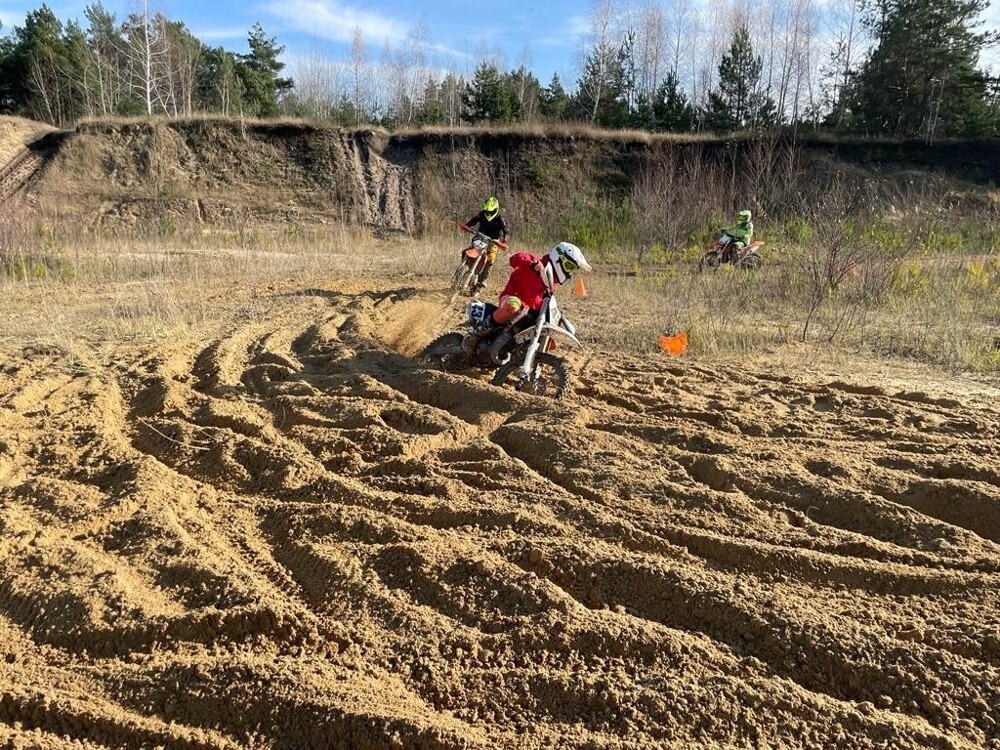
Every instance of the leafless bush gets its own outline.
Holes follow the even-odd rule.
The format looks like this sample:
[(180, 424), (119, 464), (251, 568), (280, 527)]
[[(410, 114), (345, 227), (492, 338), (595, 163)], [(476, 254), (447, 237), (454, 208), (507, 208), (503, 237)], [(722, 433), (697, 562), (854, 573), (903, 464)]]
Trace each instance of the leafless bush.
[(755, 204), (760, 214), (772, 213), (789, 208), (788, 204), (799, 191), (802, 171), (802, 151), (792, 139), (772, 133), (763, 133), (744, 143), (734, 151), (733, 160), (739, 162), (735, 171), (738, 178), (740, 190), (734, 197), (741, 206)]
[(732, 216), (737, 210), (750, 207), (764, 220), (773, 212), (790, 212), (802, 191), (802, 152), (795, 142), (787, 138), (766, 134), (755, 138), (733, 143), (723, 151), (698, 144), (666, 144), (653, 149), (633, 175), (631, 196), (636, 210), (636, 233), (639, 258), (656, 243), (675, 248), (699, 229)]
[(656, 242), (672, 247), (676, 246), (692, 218), (690, 211), (682, 211), (680, 204), (688, 192), (682, 184), (682, 166), (675, 150), (668, 147), (658, 154), (647, 156), (633, 177), (632, 188), (632, 198), (635, 211), (635, 228), (637, 245), (637, 259), (641, 261), (643, 257)]
[(668, 145), (661, 149), (651, 151), (632, 176), (631, 196), (635, 210), (636, 257), (639, 261), (657, 243), (667, 249), (677, 249), (698, 228), (718, 219), (720, 201), (726, 201), (732, 187), (723, 165), (707, 156), (701, 147), (691, 146), (681, 149)]
[[(807, 340), (810, 327), (820, 309), (833, 295), (849, 277), (856, 276), (864, 254), (856, 232), (850, 233), (849, 216), (855, 220), (864, 213), (858, 205), (858, 195), (841, 182), (829, 187), (822, 202), (809, 208), (808, 225), (814, 233), (799, 250), (796, 260), (804, 287), (806, 312), (801, 331), (801, 341)], [(831, 337), (837, 334), (844, 320), (843, 316), (835, 327)]]
[(16, 203), (8, 204), (0, 214), (0, 276), (26, 281), (42, 272), (52, 264), (51, 260), (38, 244), (31, 227)]

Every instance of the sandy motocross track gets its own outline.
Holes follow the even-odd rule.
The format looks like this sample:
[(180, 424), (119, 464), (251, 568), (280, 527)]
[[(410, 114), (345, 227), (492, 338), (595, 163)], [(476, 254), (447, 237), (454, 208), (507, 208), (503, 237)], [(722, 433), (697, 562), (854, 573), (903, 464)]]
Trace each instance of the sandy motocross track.
[(412, 356), (451, 320), (425, 285), (366, 291), (357, 284), (329, 282), (314, 289), (273, 290), (209, 335), (119, 345), (99, 362), (72, 360), (56, 348), (0, 342), (0, 745), (13, 747), (344, 748), (472, 748), (857, 747), (1000, 748), (1000, 422), (995, 394), (960, 396), (795, 375), (785, 376), (589, 350), (574, 356), (572, 392), (559, 405), (421, 367)]

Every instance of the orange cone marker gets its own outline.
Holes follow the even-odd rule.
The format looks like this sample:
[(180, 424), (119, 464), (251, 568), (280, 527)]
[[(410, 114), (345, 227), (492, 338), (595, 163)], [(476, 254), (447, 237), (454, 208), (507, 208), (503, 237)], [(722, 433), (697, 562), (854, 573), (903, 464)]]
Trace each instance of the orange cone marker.
[(683, 331), (674, 335), (665, 334), (660, 336), (659, 341), (659, 347), (668, 354), (672, 356), (682, 356), (688, 351), (688, 341), (686, 332)]
[(575, 288), (574, 292), (575, 296), (582, 297), (587, 297), (588, 293), (584, 285), (583, 278), (579, 276)]

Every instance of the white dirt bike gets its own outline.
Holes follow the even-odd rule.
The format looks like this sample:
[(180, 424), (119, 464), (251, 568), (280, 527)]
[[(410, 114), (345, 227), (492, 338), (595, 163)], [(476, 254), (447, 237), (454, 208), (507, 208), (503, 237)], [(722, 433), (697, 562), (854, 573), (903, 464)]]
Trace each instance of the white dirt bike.
[[(491, 384), (501, 386), (512, 383), (517, 391), (559, 399), (568, 391), (569, 374), (565, 360), (551, 353), (558, 343), (579, 345), (575, 326), (562, 314), (554, 297), (548, 294), (535, 318), (528, 314), (503, 326), (492, 327), (488, 321), (492, 306), (475, 299), (467, 305), (467, 332), (444, 334), (426, 347), (421, 357), (424, 362), (442, 370), (456, 372), (473, 369), (495, 369)], [(471, 353), (463, 349), (462, 342), (467, 335), (476, 339)]]
[(453, 302), (461, 295), (471, 296), (481, 271), (485, 265), (491, 245), (495, 244), (502, 249), (507, 249), (507, 245), (501, 241), (493, 239), (478, 231), (473, 231), (469, 246), (462, 251), (462, 258), (452, 277), (450, 285), (451, 295), (449, 303)]

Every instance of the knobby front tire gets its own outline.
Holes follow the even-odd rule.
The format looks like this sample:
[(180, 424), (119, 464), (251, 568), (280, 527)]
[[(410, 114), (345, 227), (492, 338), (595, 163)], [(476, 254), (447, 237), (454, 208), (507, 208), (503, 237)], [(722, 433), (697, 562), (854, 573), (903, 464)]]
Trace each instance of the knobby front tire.
[(719, 268), (722, 263), (722, 258), (721, 251), (717, 250), (706, 252), (699, 261), (699, 271), (703, 270), (707, 268), (714, 270)]
[(494, 385), (501, 386), (511, 383), (517, 390), (534, 395), (559, 399), (568, 392), (569, 376), (567, 367), (563, 360), (548, 353), (537, 353), (535, 360), (535, 377), (529, 381), (524, 383), (518, 382), (522, 358), (512, 357), (510, 361), (498, 368), (492, 381)]

